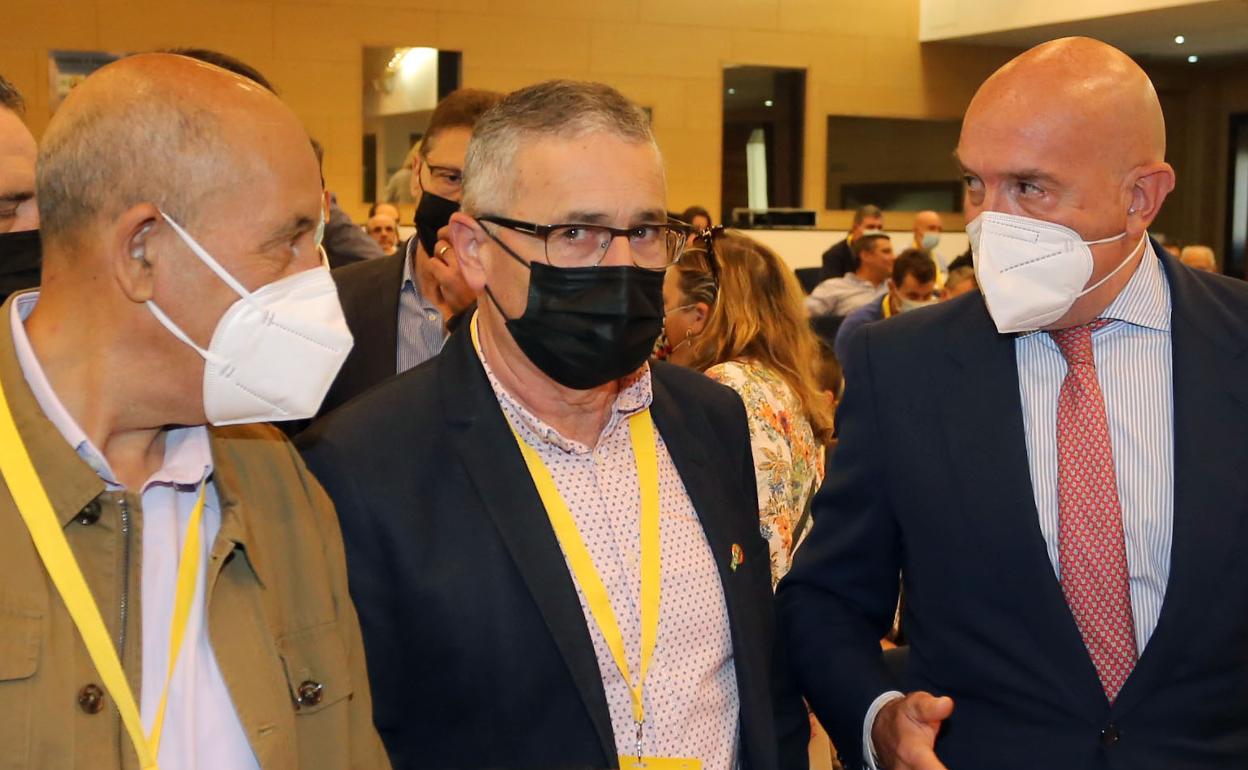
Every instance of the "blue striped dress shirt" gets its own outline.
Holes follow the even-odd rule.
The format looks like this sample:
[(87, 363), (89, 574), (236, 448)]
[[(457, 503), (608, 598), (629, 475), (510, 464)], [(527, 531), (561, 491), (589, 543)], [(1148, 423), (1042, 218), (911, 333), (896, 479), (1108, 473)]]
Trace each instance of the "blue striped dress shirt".
[[(1122, 514), (1137, 650), (1142, 653), (1157, 623), (1168, 582), (1173, 526), (1174, 484), (1173, 387), (1170, 290), (1162, 266), (1148, 242), (1148, 250), (1127, 286), (1100, 316), (1112, 322), (1093, 333), (1092, 341), (1098, 379), (1104, 396)], [(1030, 471), (1040, 527), (1055, 572), (1060, 580), (1059, 549), (1058, 462), (1056, 431), (1059, 392), (1068, 367), (1051, 335), (1040, 332), (1017, 337), (1015, 345)]]
[(423, 296), (414, 280), (412, 269), (414, 251), (418, 246), (418, 239), (414, 236), (409, 239), (403, 270), (398, 317), (398, 329), (396, 349), (396, 374), (401, 373), (431, 358), (440, 352), (446, 340), (445, 319), (435, 305), (427, 298)]

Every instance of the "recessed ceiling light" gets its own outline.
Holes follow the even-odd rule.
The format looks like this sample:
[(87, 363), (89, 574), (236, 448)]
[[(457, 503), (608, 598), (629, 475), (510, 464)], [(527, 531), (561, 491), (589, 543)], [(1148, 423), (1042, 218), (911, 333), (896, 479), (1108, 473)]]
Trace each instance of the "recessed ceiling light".
[(1197, 63), (1199, 59), (1197, 55), (1189, 55), (1186, 60), (1190, 63)]
[(1174, 38), (1174, 43), (1181, 45), (1185, 43), (1185, 38), (1183, 35), (1179, 35)]
[(764, 105), (767, 107), (772, 107), (774, 103), (773, 100), (768, 99), (764, 101)]
[(736, 93), (736, 89), (734, 88), (729, 88), (727, 91), (728, 95), (735, 95)]

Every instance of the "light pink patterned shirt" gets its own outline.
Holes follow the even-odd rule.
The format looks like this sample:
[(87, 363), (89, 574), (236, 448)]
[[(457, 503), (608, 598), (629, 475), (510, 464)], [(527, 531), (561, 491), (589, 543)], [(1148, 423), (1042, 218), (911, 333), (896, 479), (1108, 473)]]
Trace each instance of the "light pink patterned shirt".
[[(738, 766), (739, 700), (727, 608), (716, 564), (698, 516), (656, 427), (660, 491), (661, 599), (658, 639), (643, 693), (646, 722), (642, 747), (645, 755), (698, 758), (706, 770), (729, 770)], [(640, 671), (640, 580), (639, 533), (640, 497), (627, 417), (650, 406), (653, 396), (649, 365), (623, 381), (609, 420), (593, 448), (565, 437), (531, 413), (504, 389), (482, 356), (482, 363), (504, 414), (525, 442), (534, 448), (554, 478), (606, 588), (622, 634), (630, 672)], [(630, 691), (577, 585), (577, 593), (594, 647), (610, 711), (618, 754), (633, 755), (637, 746)]]

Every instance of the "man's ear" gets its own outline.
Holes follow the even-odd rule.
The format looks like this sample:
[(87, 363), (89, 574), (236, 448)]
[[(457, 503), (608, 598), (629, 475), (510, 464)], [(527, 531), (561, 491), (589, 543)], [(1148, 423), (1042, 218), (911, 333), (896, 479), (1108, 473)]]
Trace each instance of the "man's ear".
[(485, 267), (483, 256), (483, 247), (489, 238), (480, 223), (472, 217), (462, 212), (456, 212), (451, 216), (449, 224), (450, 232), (449, 237), (466, 283), (477, 294), (481, 294), (484, 290), (486, 282)]
[(157, 207), (148, 202), (131, 207), (113, 222), (112, 235), (107, 241), (110, 251), (109, 255), (115, 277), (124, 294), (134, 303), (141, 303), (151, 299), (154, 293), (155, 271), (161, 257), (159, 244), (163, 240), (153, 236), (166, 225)]
[(1175, 186), (1175, 172), (1168, 163), (1158, 163), (1142, 168), (1131, 190), (1131, 202), (1129, 212), (1129, 223), (1136, 226), (1140, 234), (1153, 222), (1166, 198)]

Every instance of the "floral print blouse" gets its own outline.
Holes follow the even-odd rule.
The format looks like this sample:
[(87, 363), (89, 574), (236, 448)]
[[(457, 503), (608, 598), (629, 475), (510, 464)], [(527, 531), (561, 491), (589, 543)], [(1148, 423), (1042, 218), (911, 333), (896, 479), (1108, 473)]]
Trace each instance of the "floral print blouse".
[(754, 362), (731, 361), (713, 366), (706, 371), (707, 376), (737, 391), (744, 402), (748, 419), (760, 511), (761, 532), (769, 545), (773, 588), (789, 569), (795, 544), (799, 544), (809, 530), (811, 517), (802, 525), (802, 532), (795, 532), (811, 495), (823, 480), (823, 447), (816, 441), (812, 427), (803, 413), (801, 402), (786, 381), (774, 370)]

